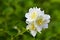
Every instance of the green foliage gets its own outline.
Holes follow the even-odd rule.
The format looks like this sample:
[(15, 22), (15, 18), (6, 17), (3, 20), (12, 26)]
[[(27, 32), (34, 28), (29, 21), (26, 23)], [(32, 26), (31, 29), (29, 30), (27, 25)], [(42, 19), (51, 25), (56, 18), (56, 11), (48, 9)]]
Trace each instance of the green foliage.
[[(60, 0), (0, 0), (0, 40), (60, 40)], [(26, 11), (27, 13), (30, 7), (31, 8), (32, 7), (38, 7), (42, 9), (40, 10), (44, 10), (47, 15), (48, 13), (51, 17), (51, 20), (50, 18), (51, 22), (49, 24), (49, 25), (48, 29), (42, 30), (42, 33), (41, 34), (39, 33), (38, 32), (35, 38), (33, 37), (32, 36), (29, 32), (29, 31), (26, 30), (26, 26), (25, 19), (26, 21), (25, 15)], [(17, 26), (17, 28), (13, 28), (16, 26)]]

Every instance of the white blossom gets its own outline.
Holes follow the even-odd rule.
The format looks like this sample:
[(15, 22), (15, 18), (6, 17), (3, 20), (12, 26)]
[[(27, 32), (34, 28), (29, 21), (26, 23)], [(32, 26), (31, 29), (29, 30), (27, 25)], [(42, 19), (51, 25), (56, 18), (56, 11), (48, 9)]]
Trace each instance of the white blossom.
[(40, 8), (35, 7), (37, 8), (33, 7), (35, 8), (30, 8), (28, 13), (25, 14), (25, 17), (27, 18), (26, 21), (27, 25), (28, 24), (26, 28), (26, 29), (30, 31), (30, 34), (34, 37), (35, 37), (37, 32), (41, 33), (42, 27), (43, 29), (48, 28), (48, 24), (50, 21), (50, 15), (44, 14), (44, 11), (41, 11)]
[(37, 17), (44, 14), (44, 11), (41, 11), (40, 8), (35, 7), (37, 8), (33, 7), (35, 8), (30, 8), (28, 13), (25, 14), (25, 17), (27, 18), (26, 21), (27, 25), (28, 24), (35, 20), (36, 20)]

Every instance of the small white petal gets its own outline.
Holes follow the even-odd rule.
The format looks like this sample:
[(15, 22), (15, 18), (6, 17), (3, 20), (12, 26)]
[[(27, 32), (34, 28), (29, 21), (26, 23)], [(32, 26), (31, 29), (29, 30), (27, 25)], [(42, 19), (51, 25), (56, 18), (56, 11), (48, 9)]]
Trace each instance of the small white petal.
[(44, 23), (49, 23), (51, 21), (49, 20), (44, 20)]
[(30, 14), (33, 10), (33, 8), (30, 8), (29, 11)]
[(26, 18), (26, 23), (29, 24), (34, 20), (32, 20), (28, 18), (27, 20)]
[(44, 15), (44, 19), (50, 19), (50, 16), (46, 14)]
[(29, 24), (29, 19), (26, 19), (26, 23)]
[(44, 14), (44, 10), (43, 9), (42, 14)]
[(31, 7), (29, 10), (29, 13), (32, 9)]
[(37, 29), (36, 30), (40, 33), (41, 33), (42, 27), (43, 26), (39, 26), (35, 28)]
[(29, 25), (27, 25), (26, 27), (27, 31), (29, 29)]
[(27, 18), (29, 18), (29, 13), (26, 13), (25, 16)]
[(33, 37), (35, 37), (37, 32), (36, 30), (31, 30), (31, 32), (30, 32)]
[(48, 24), (44, 24), (43, 26), (44, 30), (46, 28), (48, 28)]

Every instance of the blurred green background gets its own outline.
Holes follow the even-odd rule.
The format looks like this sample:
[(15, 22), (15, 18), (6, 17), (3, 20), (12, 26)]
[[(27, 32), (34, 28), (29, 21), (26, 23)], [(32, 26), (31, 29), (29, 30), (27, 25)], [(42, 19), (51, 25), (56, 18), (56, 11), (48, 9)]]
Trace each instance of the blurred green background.
[[(60, 0), (0, 0), (0, 40), (60, 40)], [(48, 29), (42, 30), (42, 32), (40, 35), (38, 32), (35, 38), (33, 37), (32, 36), (29, 32), (30, 31), (26, 31), (26, 26), (25, 19), (26, 21), (25, 15), (26, 11), (27, 13), (30, 7), (31, 9), (31, 7), (35, 7), (42, 8), (40, 9), (45, 11), (45, 14), (49, 14), (51, 17)], [(16, 27), (17, 27), (17, 28), (16, 29)]]

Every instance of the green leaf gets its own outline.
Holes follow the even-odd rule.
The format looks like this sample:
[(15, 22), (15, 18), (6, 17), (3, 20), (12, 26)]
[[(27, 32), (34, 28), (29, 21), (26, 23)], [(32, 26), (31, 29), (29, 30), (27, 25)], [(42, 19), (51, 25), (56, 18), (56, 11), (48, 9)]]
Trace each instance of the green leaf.
[(8, 29), (7, 33), (12, 36), (13, 36), (17, 35), (18, 31), (15, 29), (11, 29), (13, 28), (9, 29)]

